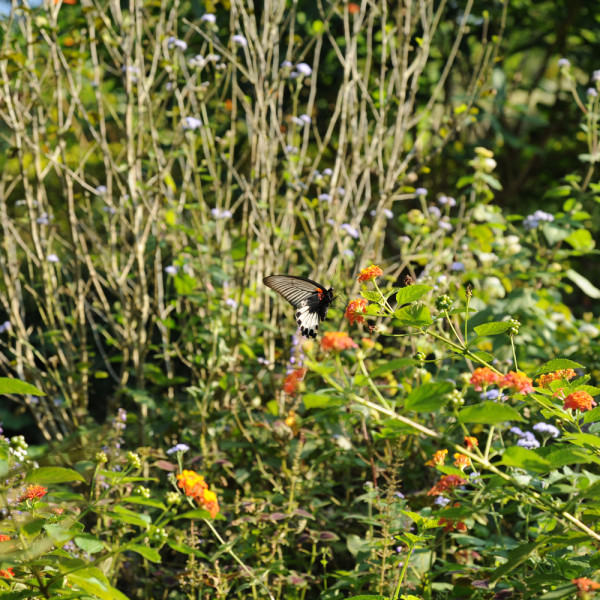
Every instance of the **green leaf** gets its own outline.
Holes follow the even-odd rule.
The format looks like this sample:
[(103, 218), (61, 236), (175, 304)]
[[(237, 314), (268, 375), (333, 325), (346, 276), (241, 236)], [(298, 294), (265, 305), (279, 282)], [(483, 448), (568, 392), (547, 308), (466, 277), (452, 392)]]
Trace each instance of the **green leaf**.
[(565, 274), (575, 285), (589, 297), (595, 299), (600, 298), (600, 290), (597, 288), (586, 278), (572, 269), (568, 269)]
[(46, 394), (31, 384), (12, 378), (0, 377), (0, 394), (17, 394), (24, 395), (45, 396)]
[(74, 536), (73, 540), (78, 547), (84, 551), (90, 554), (94, 554), (101, 551), (105, 548), (105, 544), (99, 539), (95, 536), (91, 534), (87, 533), (79, 533), (78, 535)]
[(487, 323), (474, 327), (474, 331), (479, 337), (497, 335), (503, 333), (511, 327), (510, 323), (506, 322), (490, 322), (492, 323)]
[(370, 374), (371, 379), (378, 377), (387, 373), (393, 371), (410, 366), (414, 366), (420, 362), (411, 358), (402, 358), (398, 359), (391, 360), (384, 364), (379, 366), (373, 370)]
[(304, 404), (307, 409), (316, 408), (321, 408), (331, 406), (337, 406), (343, 403), (341, 399), (328, 394), (309, 393), (302, 396), (302, 400)]
[(130, 496), (124, 499), (127, 503), (131, 503), (136, 504), (153, 507), (162, 510), (166, 510), (166, 506), (158, 500), (141, 496)]
[(537, 542), (531, 542), (523, 544), (512, 550), (508, 554), (507, 561), (490, 574), (490, 584), (494, 583), (521, 564), (527, 561), (532, 552), (543, 542), (539, 541)]
[(174, 520), (185, 519), (211, 519), (210, 514), (207, 510), (201, 509), (196, 509), (194, 510), (188, 511), (177, 516)]
[(430, 325), (432, 321), (431, 315), (429, 309), (425, 304), (417, 303), (395, 310), (394, 317), (399, 320), (401, 325), (419, 327)]
[(177, 542), (169, 540), (167, 542), (168, 546), (174, 550), (183, 554), (189, 555), (193, 555), (200, 558), (208, 559), (208, 556), (199, 550), (188, 545), (182, 542)]
[(504, 452), (500, 464), (519, 468), (540, 473), (547, 472), (553, 469), (550, 462), (538, 454), (533, 450), (528, 449), (518, 446), (510, 446)]
[(494, 359), (493, 355), (487, 352), (483, 351), (474, 351), (472, 352), (473, 356), (474, 356), (487, 363), (489, 363)]
[(369, 554), (372, 547), (372, 542), (363, 538), (362, 538), (355, 534), (349, 534), (346, 540), (346, 545), (348, 550), (352, 556), (356, 557), (360, 552)]
[(348, 597), (347, 600), (390, 600), (390, 598), (386, 596), (376, 595), (360, 595), (356, 596)]
[(396, 302), (401, 305), (413, 302), (418, 300), (434, 288), (427, 285), (421, 284), (417, 284), (404, 287), (399, 290), (396, 296)]
[(600, 421), (600, 406), (598, 406), (594, 408), (593, 409), (586, 412), (585, 413), (583, 417), (583, 422), (586, 423), (591, 423), (595, 422)]
[(535, 371), (534, 378), (542, 374), (543, 374), (560, 370), (571, 369), (583, 369), (584, 367), (578, 363), (568, 359), (554, 359), (549, 361)]
[(129, 600), (127, 596), (109, 584), (108, 580), (99, 568), (95, 567), (87, 567), (71, 572), (69, 572), (67, 576), (69, 583), (80, 588), (86, 592), (102, 600)]
[(61, 467), (41, 467), (32, 470), (27, 475), (25, 479), (28, 482), (33, 482), (37, 484), (52, 484), (76, 481), (85, 482), (85, 478), (78, 472), (72, 469)]
[(462, 423), (473, 423), (493, 425), (507, 421), (513, 421), (524, 422), (525, 420), (519, 413), (519, 412), (510, 406), (493, 402), (484, 402), (480, 404), (464, 407), (459, 411), (458, 420)]
[(439, 382), (437, 383), (426, 383), (414, 389), (406, 398), (404, 406), (405, 410), (413, 410), (419, 412), (431, 412), (442, 408), (445, 404), (444, 395), (452, 391), (455, 386), (450, 382)]
[(112, 518), (118, 521), (138, 526), (145, 529), (150, 525), (151, 521), (150, 516), (124, 508), (120, 506), (115, 506), (112, 512), (105, 513)]
[(582, 446), (590, 446), (594, 448), (600, 448), (600, 437), (593, 434), (587, 433), (573, 433), (565, 436), (564, 435), (564, 439), (569, 442), (574, 444), (578, 444)]
[(544, 457), (550, 464), (550, 469), (557, 469), (567, 465), (576, 464), (584, 464), (593, 462), (595, 463), (600, 461), (597, 457), (576, 448), (565, 447), (552, 451)]
[[(579, 229), (573, 232), (564, 240), (568, 243), (576, 250), (590, 250), (594, 248), (595, 244), (594, 240), (590, 232), (586, 229)], [(568, 271), (566, 276), (570, 277)]]
[(374, 291), (366, 290), (361, 290), (361, 294), (363, 298), (367, 299), (370, 302), (379, 303), (382, 301), (382, 297), (380, 293)]
[(155, 563), (161, 563), (161, 558), (159, 552), (155, 549), (148, 546), (144, 546), (135, 544), (127, 544), (124, 549), (130, 551), (136, 552), (148, 560)]

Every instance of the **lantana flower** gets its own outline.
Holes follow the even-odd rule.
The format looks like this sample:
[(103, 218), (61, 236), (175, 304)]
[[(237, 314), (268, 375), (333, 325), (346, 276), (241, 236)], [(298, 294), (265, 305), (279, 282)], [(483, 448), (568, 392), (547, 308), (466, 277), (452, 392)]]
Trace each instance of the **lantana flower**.
[(577, 578), (572, 580), (572, 583), (576, 585), (580, 593), (581, 592), (588, 592), (594, 590), (600, 589), (600, 584), (588, 578)]
[(362, 323), (365, 321), (363, 315), (366, 311), (366, 307), (368, 306), (368, 302), (365, 298), (360, 298), (350, 302), (348, 305), (344, 315), (349, 321), (351, 325), (355, 323)]
[(199, 505), (208, 510), (213, 519), (219, 512), (219, 506), (216, 494), (208, 489), (208, 485), (205, 481), (203, 476), (191, 470), (185, 470), (177, 475), (178, 485), (184, 492), (187, 496), (191, 497), (197, 501)]
[(475, 369), (470, 379), (470, 383), (474, 386), (475, 391), (482, 391), (483, 387), (498, 383), (501, 377), (501, 376), (493, 371), (487, 367), (481, 367)]
[(18, 501), (21, 502), (25, 500), (41, 499), (45, 495), (47, 494), (47, 488), (40, 485), (31, 485), (27, 487), (27, 488), (24, 494), (19, 497)]
[(447, 492), (452, 490), (456, 487), (462, 485), (466, 483), (465, 479), (459, 476), (453, 474), (451, 475), (446, 475), (426, 493), (430, 496), (438, 495), (442, 495)]
[(454, 465), (462, 470), (471, 465), (470, 460), (466, 455), (460, 453), (456, 453), (454, 454), (455, 462), (454, 460)]
[(528, 377), (523, 373), (511, 371), (508, 374), (504, 375), (498, 385), (503, 388), (507, 388), (514, 392), (525, 394), (529, 393), (533, 391), (532, 379)]
[(284, 390), (287, 394), (291, 395), (295, 394), (298, 390), (300, 383), (304, 378), (307, 368), (299, 368), (294, 370), (285, 377), (284, 384)]
[(383, 275), (383, 271), (379, 266), (375, 265), (371, 265), (366, 268), (361, 270), (357, 278), (359, 282), (363, 282), (372, 281), (376, 278)]
[(464, 441), (465, 446), (468, 450), (472, 450), (474, 447), (478, 447), (478, 439), (472, 436), (465, 436)]
[(547, 388), (552, 381), (558, 380), (562, 379), (569, 380), (577, 376), (577, 373), (572, 369), (564, 369), (544, 374), (539, 377), (536, 382), (539, 387)]
[(570, 393), (564, 400), (564, 409), (569, 409), (578, 410), (583, 412), (591, 409), (597, 405), (593, 397), (586, 391), (581, 390)]
[(358, 346), (345, 332), (326, 332), (321, 341), (321, 349), (326, 352), (332, 351), (339, 352), (348, 349), (357, 348)]
[(440, 465), (444, 465), (446, 456), (448, 454), (448, 450), (446, 449), (436, 451), (431, 459), (424, 464), (434, 467)]

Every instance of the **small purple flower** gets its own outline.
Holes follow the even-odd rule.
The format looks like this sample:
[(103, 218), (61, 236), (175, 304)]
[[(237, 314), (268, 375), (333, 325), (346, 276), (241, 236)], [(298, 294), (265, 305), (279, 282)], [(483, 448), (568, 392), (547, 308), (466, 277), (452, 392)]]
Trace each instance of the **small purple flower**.
[(415, 190), (415, 195), (420, 196), (426, 196), (428, 192), (428, 191), (426, 188), (420, 187), (416, 189)]
[(451, 271), (465, 271), (465, 266), (462, 262), (456, 261), (451, 263), (449, 267)]
[(387, 219), (392, 219), (394, 216), (393, 212), (389, 209), (385, 208), (382, 212)]
[(522, 430), (517, 426), (512, 426), (509, 431), (514, 434), (521, 437), (525, 435), (524, 434)]
[(36, 219), (36, 222), (41, 225), (49, 225), (50, 221), (48, 217), (48, 213), (44, 212), (40, 217)]
[(174, 265), (170, 265), (166, 267), (165, 268), (165, 272), (169, 275), (173, 276), (177, 275), (178, 269), (178, 267)]
[(285, 148), (286, 153), (293, 155), (297, 154), (299, 150), (296, 146), (291, 145), (287, 145)]
[(437, 496), (435, 500), (435, 504), (442, 507), (446, 506), (450, 501), (450, 500), (442, 496)]
[(205, 13), (200, 19), (201, 22), (207, 22), (213, 24), (216, 22), (216, 15), (215, 15), (211, 13)]
[(166, 451), (166, 454), (169, 455), (180, 452), (185, 452), (189, 450), (189, 446), (183, 443), (179, 443), (174, 446)]
[(231, 39), (234, 43), (239, 45), (245, 48), (248, 44), (247, 40), (243, 35), (239, 34), (234, 34)]
[(167, 41), (168, 48), (172, 48), (174, 47), (179, 49), (183, 51), (187, 50), (187, 43), (184, 41), (179, 39), (174, 36), (170, 36)]
[(232, 215), (231, 211), (227, 210), (223, 210), (218, 208), (214, 208), (210, 210), (213, 217), (213, 218), (218, 219), (228, 219), (232, 217)]
[(322, 175), (329, 177), (333, 174), (333, 170), (330, 168), (326, 168), (322, 171)]
[(558, 61), (558, 66), (561, 67), (569, 67), (571, 63), (570, 62), (567, 58), (560, 58)]
[(439, 221), (438, 226), (441, 229), (447, 232), (451, 232), (453, 229), (453, 227), (451, 223), (444, 219), (443, 219)]
[[(1, 324), (0, 325), (0, 333), (4, 333), (6, 331), (10, 331), (12, 327), (11, 322), (7, 320)], [(0, 435), (1, 433), (1, 426), (0, 428)]]
[(236, 300), (232, 298), (228, 298), (225, 302), (225, 304), (234, 310), (237, 308), (238, 304)]
[(292, 62), (288, 60), (284, 60), (281, 64), (280, 67), (283, 69), (291, 69), (293, 66)]
[(353, 250), (348, 248), (349, 249), (345, 249), (342, 254), (351, 258), (352, 258), (356, 255), (355, 254)]
[(555, 438), (559, 437), (560, 431), (554, 425), (542, 422), (533, 425), (533, 430), (543, 434), (547, 434), (552, 437)]
[(270, 364), (270, 361), (264, 357), (257, 357), (257, 359), (256, 359), (259, 364), (264, 365), (266, 366)]
[(500, 394), (499, 390), (495, 389), (491, 389), (479, 395), (482, 399), (491, 400), (497, 400), (500, 395)]
[(318, 195), (318, 200), (322, 202), (331, 202), (332, 199), (330, 194), (326, 193), (322, 193)]
[(554, 221), (554, 216), (541, 210), (536, 210), (534, 213), (526, 217), (523, 222), (523, 225), (526, 229), (531, 230), (537, 228), (541, 222), (550, 222)]
[(60, 261), (60, 260), (56, 254), (52, 253), (46, 257), (46, 258), (48, 262), (55, 263), (59, 263)]
[(596, 82), (600, 81), (600, 70), (594, 70), (592, 74), (592, 82)]
[(308, 77), (312, 74), (312, 68), (307, 64), (303, 62), (296, 64), (296, 70), (299, 74), (303, 76)]
[(312, 118), (307, 114), (303, 114), (299, 116), (299, 118), (303, 123), (307, 124), (311, 124), (312, 120)]
[[(540, 447), (540, 443), (538, 441), (535, 437), (526, 437), (520, 438), (517, 442), (517, 446), (519, 446), (528, 449), (535, 449)], [(531, 432), (526, 432), (529, 433)]]
[(404, 499), (405, 497), (403, 493), (398, 491), (399, 492), (395, 492), (395, 496), (401, 499)]
[(594, 97), (594, 98), (598, 96), (598, 93), (596, 89), (591, 87), (587, 89), (586, 94), (590, 97)]
[(345, 195), (346, 191), (344, 187), (341, 186), (337, 188), (337, 192), (340, 197), (346, 196)]
[(441, 210), (436, 206), (431, 206), (427, 209), (431, 217), (435, 220), (439, 220), (441, 216)]
[(359, 239), (360, 235), (359, 231), (348, 223), (345, 223), (341, 225), (341, 229), (343, 229), (349, 235), (355, 239)]

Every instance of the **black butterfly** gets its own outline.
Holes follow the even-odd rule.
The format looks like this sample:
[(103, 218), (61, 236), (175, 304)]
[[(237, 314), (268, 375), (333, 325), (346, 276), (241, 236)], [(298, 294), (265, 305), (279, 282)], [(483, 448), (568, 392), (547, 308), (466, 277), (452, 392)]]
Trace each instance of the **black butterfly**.
[(302, 334), (306, 337), (316, 338), (319, 327), (319, 322), (326, 319), (328, 309), (334, 300), (333, 287), (327, 289), (322, 285), (307, 278), (287, 275), (273, 275), (263, 279), (264, 284), (276, 291), (296, 309), (295, 317)]

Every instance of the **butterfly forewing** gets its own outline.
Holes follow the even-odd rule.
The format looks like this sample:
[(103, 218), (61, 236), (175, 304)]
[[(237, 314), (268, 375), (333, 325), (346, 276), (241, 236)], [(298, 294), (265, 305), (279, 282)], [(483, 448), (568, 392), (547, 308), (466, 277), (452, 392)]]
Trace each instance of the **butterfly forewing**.
[(320, 320), (325, 320), (329, 306), (333, 301), (333, 288), (326, 289), (323, 285), (307, 278), (284, 275), (275, 275), (264, 278), (263, 282), (278, 293), (296, 309), (295, 317), (302, 334), (307, 337), (316, 337)]

